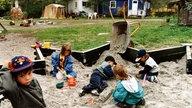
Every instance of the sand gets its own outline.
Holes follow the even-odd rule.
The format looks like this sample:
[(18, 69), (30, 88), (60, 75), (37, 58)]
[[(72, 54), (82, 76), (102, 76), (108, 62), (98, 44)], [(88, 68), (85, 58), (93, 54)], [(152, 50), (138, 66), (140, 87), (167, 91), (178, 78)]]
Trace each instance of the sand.
[[(79, 97), (79, 92), (83, 86), (89, 83), (90, 76), (94, 68), (103, 61), (106, 55), (113, 55), (115, 58), (118, 64), (125, 64), (130, 74), (134, 74), (134, 73), (139, 70), (143, 67), (136, 68), (133, 63), (124, 60), (117, 54), (113, 53), (113, 51), (105, 51), (98, 60), (96, 64), (91, 67), (84, 66), (78, 61), (74, 59), (74, 68), (77, 72), (77, 81), (75, 87), (68, 87), (66, 80), (58, 80), (52, 77), (49, 73), (46, 75), (41, 75), (33, 74), (38, 80), (42, 88), (45, 101), (48, 108), (115, 108), (113, 103), (113, 99), (111, 96), (111, 92), (115, 85), (115, 78), (108, 81), (109, 86), (98, 96), (92, 96), (91, 94), (87, 94), (83, 97)], [(192, 75), (186, 74), (186, 56), (179, 60), (171, 61), (164, 62), (159, 64), (160, 68), (159, 77), (159, 83), (153, 83), (146, 81), (146, 85), (143, 87), (145, 92), (144, 97), (146, 100), (146, 105), (142, 108), (191, 108), (192, 102), (192, 96), (190, 96), (192, 89)], [(0, 63), (4, 62), (8, 60), (17, 55), (23, 55), (27, 56), (33, 60), (35, 56), (33, 55), (34, 49), (29, 46), (35, 43), (36, 39), (27, 35), (23, 34), (10, 34), (6, 36), (7, 41), (0, 41)], [(0, 108), (12, 108), (10, 101), (6, 99), (0, 103)], [(55, 84), (64, 81), (64, 89), (57, 89)], [(47, 69), (51, 69), (52, 68), (48, 63)], [(49, 60), (49, 57), (45, 58)]]

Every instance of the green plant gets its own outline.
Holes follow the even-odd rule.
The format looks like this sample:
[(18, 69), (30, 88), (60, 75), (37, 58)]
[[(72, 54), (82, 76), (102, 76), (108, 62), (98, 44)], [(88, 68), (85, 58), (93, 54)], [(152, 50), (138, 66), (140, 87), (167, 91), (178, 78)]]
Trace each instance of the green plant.
[(188, 2), (185, 2), (185, 7), (186, 5), (185, 9), (190, 10), (192, 10), (192, 3)]

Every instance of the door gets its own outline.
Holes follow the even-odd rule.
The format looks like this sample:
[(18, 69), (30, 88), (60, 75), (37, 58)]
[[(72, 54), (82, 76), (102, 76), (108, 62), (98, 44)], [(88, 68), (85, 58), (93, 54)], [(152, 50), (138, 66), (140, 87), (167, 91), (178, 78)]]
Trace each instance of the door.
[(137, 15), (138, 7), (138, 0), (133, 0), (132, 3), (132, 15)]

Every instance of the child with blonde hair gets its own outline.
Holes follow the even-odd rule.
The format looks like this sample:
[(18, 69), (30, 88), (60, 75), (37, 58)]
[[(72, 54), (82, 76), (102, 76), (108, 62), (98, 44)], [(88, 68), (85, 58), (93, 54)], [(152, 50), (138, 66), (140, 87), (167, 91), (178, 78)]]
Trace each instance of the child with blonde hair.
[(72, 47), (68, 44), (64, 44), (61, 49), (61, 51), (52, 56), (52, 65), (54, 69), (53, 70), (53, 77), (56, 77), (56, 74), (60, 71), (61, 71), (68, 75), (69, 77), (69, 75), (75, 78), (76, 78), (77, 75), (76, 74), (75, 70), (73, 68), (73, 62), (71, 54), (72, 53), (71, 48)]
[(116, 86), (115, 90), (113, 91), (113, 95), (115, 103), (118, 107), (124, 108), (135, 108), (137, 104), (142, 105), (146, 104), (145, 103), (145, 101), (143, 97), (144, 96), (144, 92), (142, 86), (140, 84), (133, 76), (129, 75), (127, 70), (125, 66), (120, 64), (121, 65), (118, 65), (114, 66), (113, 70), (117, 80), (118, 80)]

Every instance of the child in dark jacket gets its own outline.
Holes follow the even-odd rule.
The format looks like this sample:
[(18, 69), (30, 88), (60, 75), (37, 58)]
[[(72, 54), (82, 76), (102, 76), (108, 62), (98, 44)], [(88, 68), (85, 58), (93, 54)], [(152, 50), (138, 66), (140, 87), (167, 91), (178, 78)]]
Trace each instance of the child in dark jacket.
[(91, 73), (90, 83), (82, 88), (82, 90), (81, 90), (79, 95), (80, 97), (85, 95), (86, 93), (90, 93), (94, 95), (99, 96), (99, 92), (100, 94), (108, 85), (105, 80), (110, 79), (108, 78), (114, 77), (114, 74), (112, 68), (115, 64), (116, 65), (115, 59), (111, 56), (107, 56), (105, 59), (105, 61), (95, 69), (94, 68), (92, 75)]
[[(138, 76), (142, 78), (140, 79), (144, 79), (145, 74), (146, 76), (146, 80), (150, 81), (151, 82), (155, 82), (157, 83), (158, 82), (157, 75), (158, 77), (158, 72), (160, 69), (158, 65), (153, 58), (148, 55), (150, 54), (147, 54), (145, 49), (142, 49), (137, 52), (137, 56), (135, 62), (136, 60), (136, 66), (138, 67), (140, 65), (144, 67), (144, 69), (136, 72), (136, 76)], [(142, 76), (139, 76), (140, 75)]]
[(117, 65), (113, 67), (114, 73), (118, 81), (117, 82), (115, 90), (113, 91), (113, 95), (115, 103), (118, 107), (125, 108), (135, 108), (137, 104), (138, 105), (144, 105), (145, 103), (145, 101), (143, 97), (144, 96), (144, 92), (142, 86), (140, 84), (133, 76), (129, 75), (128, 76), (128, 72), (125, 66), (123, 65)]
[(34, 64), (28, 57), (22, 56), (16, 56), (8, 63), (9, 69), (7, 68), (2, 68), (0, 71), (0, 94), (3, 94), (4, 97), (9, 99), (13, 107), (14, 108), (45, 108), (46, 106), (43, 97), (42, 90), (37, 80), (33, 77), (32, 68), (32, 67)]

